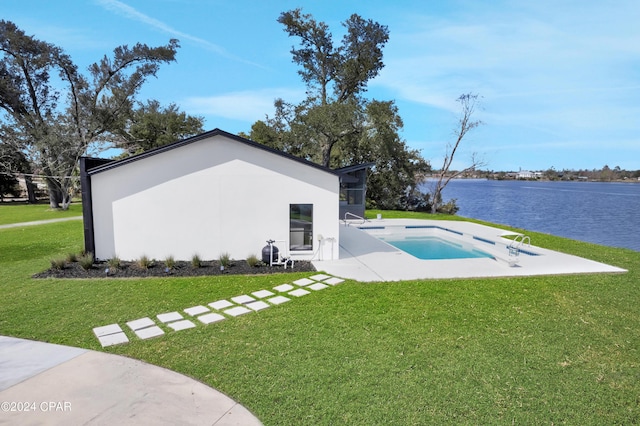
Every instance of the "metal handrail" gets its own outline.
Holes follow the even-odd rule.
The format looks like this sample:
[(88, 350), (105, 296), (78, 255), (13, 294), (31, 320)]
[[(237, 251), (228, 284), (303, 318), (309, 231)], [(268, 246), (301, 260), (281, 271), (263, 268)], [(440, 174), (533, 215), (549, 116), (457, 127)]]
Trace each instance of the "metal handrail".
[(508, 246), (509, 254), (511, 256), (518, 256), (520, 252), (521, 247), (525, 244), (525, 240), (530, 248), (531, 245), (529, 236), (522, 234), (518, 234), (512, 241)]
[(362, 221), (361, 223), (364, 224), (366, 221), (366, 219), (350, 212), (345, 212), (345, 216), (343, 220), (345, 225), (347, 225), (348, 224), (347, 219), (348, 221), (347, 216), (351, 216)]
[(518, 234), (513, 240), (510, 244), (510, 246), (514, 247), (518, 246), (519, 247), (523, 246), (526, 243), (530, 247), (531, 245), (529, 236), (522, 234)]

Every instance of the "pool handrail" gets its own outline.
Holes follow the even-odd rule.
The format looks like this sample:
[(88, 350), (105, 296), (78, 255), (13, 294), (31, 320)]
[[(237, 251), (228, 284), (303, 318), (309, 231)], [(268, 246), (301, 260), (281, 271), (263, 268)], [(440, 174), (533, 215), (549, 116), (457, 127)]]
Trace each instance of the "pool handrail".
[(362, 221), (360, 224), (364, 224), (367, 220), (366, 219), (362, 217), (357, 215), (350, 212), (345, 212), (345, 215), (343, 220), (344, 224), (348, 226), (349, 225), (347, 217), (350, 216), (351, 216)]

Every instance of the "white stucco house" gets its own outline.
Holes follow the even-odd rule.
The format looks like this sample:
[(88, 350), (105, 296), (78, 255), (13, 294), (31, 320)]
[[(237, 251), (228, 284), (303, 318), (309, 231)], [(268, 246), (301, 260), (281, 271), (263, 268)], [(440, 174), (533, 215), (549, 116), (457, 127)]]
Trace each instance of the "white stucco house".
[(162, 260), (172, 255), (176, 260), (190, 260), (195, 253), (203, 259), (217, 259), (223, 252), (235, 259), (244, 259), (251, 255), (260, 257), (267, 240), (274, 240), (282, 253), (301, 260), (318, 259), (329, 260), (338, 256), (341, 182), (354, 182), (353, 178), (343, 172), (332, 170), (223, 131), (217, 129), (118, 161), (81, 158), (81, 174), (85, 239), (85, 249), (102, 261), (116, 256), (123, 260), (134, 260), (144, 256)]

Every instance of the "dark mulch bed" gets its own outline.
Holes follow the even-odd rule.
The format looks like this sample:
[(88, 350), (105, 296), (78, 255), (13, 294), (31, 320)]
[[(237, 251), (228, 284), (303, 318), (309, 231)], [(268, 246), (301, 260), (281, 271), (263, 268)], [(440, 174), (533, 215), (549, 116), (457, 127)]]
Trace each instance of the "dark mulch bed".
[(296, 261), (293, 268), (289, 265), (285, 270), (283, 266), (270, 266), (266, 265), (250, 266), (245, 260), (236, 260), (222, 270), (218, 261), (204, 261), (199, 268), (192, 266), (190, 262), (177, 261), (174, 267), (167, 270), (163, 262), (154, 262), (152, 266), (145, 269), (132, 262), (121, 262), (120, 267), (115, 270), (109, 268), (106, 262), (96, 262), (90, 270), (83, 269), (78, 262), (68, 262), (63, 269), (56, 269), (52, 268), (34, 275), (33, 278), (101, 278), (154, 277), (171, 276), (180, 277), (234, 275), (247, 275), (281, 273), (298, 272), (315, 272), (316, 270), (309, 261)]

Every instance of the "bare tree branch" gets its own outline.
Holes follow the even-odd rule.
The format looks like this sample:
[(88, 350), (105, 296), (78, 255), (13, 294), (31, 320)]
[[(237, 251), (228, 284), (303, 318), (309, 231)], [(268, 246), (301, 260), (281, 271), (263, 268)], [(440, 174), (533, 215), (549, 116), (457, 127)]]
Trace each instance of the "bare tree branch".
[(445, 154), (442, 167), (437, 175), (437, 179), (431, 193), (432, 205), (431, 212), (436, 213), (442, 204), (442, 192), (449, 182), (453, 179), (465, 173), (485, 165), (483, 161), (478, 157), (476, 153), (472, 154), (471, 164), (462, 170), (453, 173), (449, 172), (455, 156), (463, 140), (468, 133), (483, 123), (481, 121), (472, 119), (479, 102), (479, 95), (470, 93), (461, 95), (457, 100), (461, 106), (461, 110), (457, 126), (454, 130), (454, 134), (455, 142), (448, 144)]

